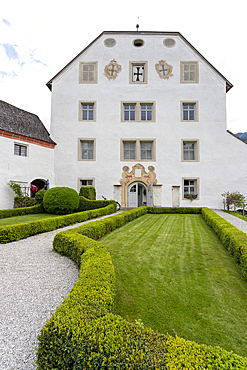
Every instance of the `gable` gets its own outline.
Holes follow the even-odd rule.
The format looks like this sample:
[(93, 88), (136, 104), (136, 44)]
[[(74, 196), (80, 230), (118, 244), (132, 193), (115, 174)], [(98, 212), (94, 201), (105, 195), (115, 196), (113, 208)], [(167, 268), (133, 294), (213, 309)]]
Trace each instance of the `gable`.
[[(194, 55), (196, 59), (201, 61), (214, 73), (221, 79), (223, 80), (226, 86), (226, 93), (234, 86), (205, 58), (178, 32), (149, 32), (115, 31), (104, 31), (84, 49), (47, 83), (47, 87), (52, 91), (52, 85), (54, 81), (58, 78), (76, 63), (82, 60), (85, 55), (89, 55), (89, 58), (97, 53), (94, 49), (98, 49), (96, 47), (102, 39), (104, 46), (108, 46), (111, 51), (112, 57), (116, 58), (115, 51), (112, 47), (121, 42), (123, 56), (127, 50), (123, 47), (123, 43), (129, 42), (129, 45), (134, 45), (134, 39), (136, 42), (140, 41), (140, 47), (145, 46), (145, 40), (143, 43), (143, 39), (147, 38), (151, 38), (153, 39), (158, 38), (164, 40), (164, 44), (167, 48), (162, 53), (169, 53), (169, 44), (165, 45), (165, 41), (173, 38), (181, 41), (187, 48), (189, 55)], [(131, 48), (130, 52), (135, 58), (135, 50)], [(155, 53), (157, 51), (157, 47), (152, 46)], [(104, 58), (104, 53), (99, 53), (102, 58)], [(109, 45), (106, 45), (108, 41)], [(112, 45), (109, 43), (112, 42)], [(110, 58), (108, 62), (110, 62)], [(97, 60), (98, 58), (94, 59)]]

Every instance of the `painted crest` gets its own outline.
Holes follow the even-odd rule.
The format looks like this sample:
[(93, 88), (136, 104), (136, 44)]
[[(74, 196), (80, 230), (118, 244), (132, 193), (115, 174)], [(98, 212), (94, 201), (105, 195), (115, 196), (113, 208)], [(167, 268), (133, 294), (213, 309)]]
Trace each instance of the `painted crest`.
[(104, 74), (109, 80), (113, 80), (117, 77), (119, 72), (120, 72), (122, 68), (113, 58), (109, 64), (105, 66), (104, 70)]
[(155, 68), (160, 78), (167, 79), (168, 79), (173, 76), (172, 71), (173, 67), (172, 66), (167, 64), (166, 61), (162, 60), (158, 62), (160, 63), (155, 64)]

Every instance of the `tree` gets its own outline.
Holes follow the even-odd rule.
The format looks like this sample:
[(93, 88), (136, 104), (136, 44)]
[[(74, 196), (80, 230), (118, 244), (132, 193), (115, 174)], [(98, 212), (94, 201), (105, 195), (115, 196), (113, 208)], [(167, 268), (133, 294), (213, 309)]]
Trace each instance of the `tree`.
[(225, 198), (226, 202), (227, 209), (229, 212), (230, 205), (236, 202), (236, 204), (240, 204), (244, 202), (245, 200), (245, 199), (244, 195), (243, 195), (238, 192), (231, 192), (227, 191), (229, 192), (225, 192), (222, 194), (221, 195)]

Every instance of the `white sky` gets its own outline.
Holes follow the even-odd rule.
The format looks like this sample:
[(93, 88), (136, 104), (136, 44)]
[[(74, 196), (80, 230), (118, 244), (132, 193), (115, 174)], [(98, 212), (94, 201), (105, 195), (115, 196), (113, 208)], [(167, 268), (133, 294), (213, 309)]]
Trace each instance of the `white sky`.
[(0, 99), (25, 110), (37, 114), (48, 129), (50, 128), (50, 108), (51, 93), (45, 84), (82, 50), (103, 31), (135, 31), (137, 21), (140, 25), (139, 31), (178, 31), (216, 68), (235, 86), (227, 94), (227, 128), (234, 133), (247, 131), (246, 98), (245, 86), (247, 82), (246, 64), (247, 54), (247, 23), (246, 19), (247, 5), (247, 0), (208, 0), (140, 1), (129, 0), (119, 1), (113, 0), (109, 1), (95, 0), (85, 1), (69, 0), (0, 0)]

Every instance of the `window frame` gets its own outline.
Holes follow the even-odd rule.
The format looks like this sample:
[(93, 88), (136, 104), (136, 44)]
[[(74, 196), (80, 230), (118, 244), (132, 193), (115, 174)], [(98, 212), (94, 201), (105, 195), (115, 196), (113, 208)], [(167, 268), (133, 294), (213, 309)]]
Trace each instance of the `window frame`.
[[(184, 162), (198, 162), (200, 161), (199, 152), (199, 139), (181, 139), (181, 161)], [(195, 158), (194, 160), (190, 160), (184, 159), (184, 143), (194, 143), (195, 145), (194, 154), (195, 152)]]
[[(14, 155), (20, 157), (28, 157), (28, 150), (29, 146), (25, 144), (16, 142), (14, 142)], [(19, 148), (19, 154), (15, 154), (15, 147), (18, 146)], [(22, 155), (21, 152), (21, 148), (25, 148), (25, 155)]]
[[(133, 138), (129, 139), (120, 139), (120, 159), (121, 161), (130, 162), (138, 161), (145, 162), (155, 162), (156, 160), (156, 139), (152, 138), (146, 138), (142, 139), (138, 138)], [(127, 142), (134, 142), (135, 144), (135, 159), (125, 159), (124, 156), (124, 143), (126, 143)], [(152, 143), (152, 159), (141, 159), (141, 143), (145, 143), (143, 142), (148, 142)]]
[[(180, 83), (190, 84), (199, 83), (199, 62), (197, 61), (181, 61), (180, 64)], [(190, 65), (188, 66), (195, 65), (195, 80), (185, 80), (184, 77), (184, 66), (186, 65)]]
[[(79, 65), (79, 84), (97, 84), (98, 82), (98, 62), (80, 62)], [(83, 78), (83, 66), (86, 65), (94, 65), (94, 79), (91, 81), (84, 81)]]
[[(156, 102), (152, 101), (122, 101), (121, 104), (121, 122), (129, 123), (138, 122), (143, 122), (147, 123), (152, 122), (156, 122)], [(143, 105), (150, 106), (148, 105), (152, 106), (152, 119), (150, 120), (141, 120), (141, 106), (145, 106)], [(128, 105), (134, 105), (135, 107), (135, 120), (125, 120), (125, 106), (127, 106)]]
[(197, 197), (193, 200), (199, 200), (200, 198), (200, 182), (199, 177), (183, 177), (182, 180), (182, 199), (184, 200), (188, 200), (186, 199), (190, 200), (190, 199), (185, 197), (184, 194), (185, 196), (185, 190), (184, 192), (185, 184), (184, 186), (185, 181), (195, 181), (195, 194), (197, 194)]
[[(78, 161), (95, 161), (96, 159), (96, 139), (94, 138), (79, 138), (78, 141)], [(91, 159), (83, 159), (82, 156), (82, 143), (85, 142), (93, 142), (93, 158)]]
[[(129, 84), (147, 84), (148, 82), (148, 62), (146, 61), (130, 61), (129, 64)], [(144, 81), (133, 81), (133, 67), (135, 66), (143, 66), (144, 68)]]
[[(79, 121), (86, 122), (96, 122), (96, 102), (94, 101), (79, 101)], [(86, 120), (83, 119), (83, 105), (93, 105), (93, 119), (91, 120), (88, 119)]]
[[(193, 101), (185, 100), (180, 102), (181, 120), (181, 122), (198, 122), (199, 120), (199, 105), (198, 101)], [(194, 105), (194, 120), (189, 120), (191, 119), (185, 120), (184, 118), (184, 114), (183, 116), (184, 109), (183, 109), (185, 105)]]
[[(78, 181), (78, 192), (82, 186), (91, 186), (95, 187), (95, 178), (91, 177), (79, 177), (77, 183)], [(81, 181), (91, 181), (94, 183), (91, 185), (81, 185)]]

